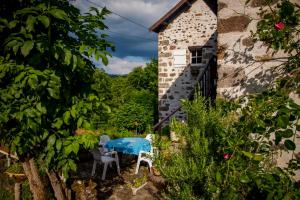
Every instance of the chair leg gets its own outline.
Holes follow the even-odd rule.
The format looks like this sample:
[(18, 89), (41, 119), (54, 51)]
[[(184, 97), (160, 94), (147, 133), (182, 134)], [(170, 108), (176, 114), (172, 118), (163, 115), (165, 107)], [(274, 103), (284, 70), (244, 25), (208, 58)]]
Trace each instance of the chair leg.
[(118, 159), (114, 160), (116, 161), (116, 164), (118, 175), (121, 175), (120, 172), (119, 160)]
[(94, 159), (92, 171), (92, 175), (90, 176), (94, 176), (96, 168), (97, 163)]
[(102, 180), (105, 180), (107, 168), (108, 167), (108, 163), (106, 163), (108, 162), (104, 163), (104, 167), (102, 176)]
[(11, 163), (11, 159), (7, 154), (6, 158), (7, 156), (7, 167), (10, 167)]
[(152, 162), (148, 162), (149, 168), (150, 173), (152, 174), (152, 169), (151, 171), (152, 167)]
[(138, 174), (140, 164), (140, 160), (138, 158), (136, 169), (135, 174)]

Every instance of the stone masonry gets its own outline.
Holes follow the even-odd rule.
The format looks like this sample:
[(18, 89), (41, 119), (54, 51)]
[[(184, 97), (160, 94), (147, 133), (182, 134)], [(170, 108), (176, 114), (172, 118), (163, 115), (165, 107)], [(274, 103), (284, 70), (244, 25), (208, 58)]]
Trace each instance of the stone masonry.
[[(185, 99), (190, 95), (196, 83), (197, 75), (191, 73), (191, 68), (189, 64), (191, 63), (191, 52), (189, 51), (189, 47), (198, 46), (202, 46), (202, 63), (200, 64), (200, 68), (204, 68), (207, 64), (211, 56), (215, 54), (216, 48), (216, 40), (217, 18), (213, 11), (208, 6), (203, 0), (198, 0), (192, 4), (190, 8), (180, 14), (174, 19), (162, 30), (158, 34), (158, 57), (159, 65), (158, 63), (159, 77), (158, 83), (159, 93), (159, 118), (162, 119), (164, 118), (180, 105), (180, 99)], [(174, 66), (174, 57), (178, 51), (178, 50), (185, 53), (185, 64), (178, 66)], [(183, 113), (176, 113), (176, 117), (180, 119), (184, 119)]]
[[(284, 57), (284, 52), (279, 52), (275, 54), (260, 42), (254, 42), (251, 36), (251, 32), (256, 32), (256, 26), (260, 18), (259, 14), (261, 7), (266, 6), (264, 0), (252, 0), (246, 5), (246, 0), (235, 1), (231, 0), (219, 0), (218, 23), (218, 80), (217, 91), (220, 97), (231, 99), (252, 93), (260, 92), (268, 87), (276, 78), (278, 74), (273, 67), (281, 64), (281, 62), (273, 60), (275, 58)], [(293, 152), (286, 152), (283, 147), (278, 153), (277, 158), (277, 165), (283, 168), (287, 166), (287, 162), (293, 157)], [(295, 141), (296, 145), (295, 155), (300, 155), (300, 139), (297, 137)], [(298, 95), (292, 94), (289, 96), (298, 104), (300, 104), (300, 99)], [(300, 180), (300, 170), (296, 170), (296, 174), (293, 178), (296, 180)], [(300, 4), (300, 0), (292, 0), (292, 2)], [(278, 146), (284, 146), (282, 143)], [(276, 0), (272, 2), (277, 2)]]
[[(283, 52), (274, 53), (261, 42), (254, 42), (251, 34), (256, 32), (256, 28), (257, 24), (260, 19), (259, 15), (261, 8), (265, 6), (265, 0), (242, 0), (238, 1), (230, 0), (219, 0), (217, 17), (208, 4), (208, 0), (181, 0), (178, 4), (186, 3), (191, 6), (183, 12), (180, 9), (174, 19), (160, 22), (165, 27), (153, 30), (158, 32), (159, 84), (159, 117), (162, 119), (169, 115), (172, 111), (179, 107), (181, 99), (187, 98), (193, 90), (197, 79), (190, 65), (191, 61), (191, 53), (189, 49), (194, 46), (202, 47), (202, 62), (200, 68), (204, 68), (212, 55), (217, 54), (218, 64), (218, 72), (217, 90), (218, 96), (222, 98), (233, 99), (247, 94), (260, 92), (266, 89), (276, 78), (279, 74), (274, 68), (282, 63), (276, 58), (285, 57)], [(287, 162), (294, 154), (282, 151), (277, 160), (278, 166), (285, 167)], [(174, 61), (176, 56), (182, 54), (185, 58), (179, 66)], [(300, 156), (300, 138), (295, 141), (297, 146), (295, 153)], [(300, 99), (298, 95), (291, 94), (291, 98), (298, 104), (300, 104)], [(183, 113), (177, 112), (176, 117), (180, 119), (184, 119)], [(300, 171), (298, 170), (294, 178), (300, 181)], [(290, 0), (294, 3), (300, 4), (300, 0)], [(274, 0), (271, 6), (275, 6), (275, 3), (279, 0)]]
[(283, 56), (282, 52), (273, 55), (271, 50), (267, 51), (267, 47), (261, 42), (254, 42), (251, 36), (251, 32), (256, 32), (256, 25), (260, 18), (259, 14), (261, 6), (265, 6), (264, 4), (265, 0), (253, 0), (246, 4), (246, 0), (237, 1), (227, 0), (219, 0), (218, 3), (218, 60), (218, 80), (217, 91), (220, 96), (230, 99), (251, 93), (260, 92), (269, 86), (278, 74), (271, 68), (282, 63), (271, 59)]

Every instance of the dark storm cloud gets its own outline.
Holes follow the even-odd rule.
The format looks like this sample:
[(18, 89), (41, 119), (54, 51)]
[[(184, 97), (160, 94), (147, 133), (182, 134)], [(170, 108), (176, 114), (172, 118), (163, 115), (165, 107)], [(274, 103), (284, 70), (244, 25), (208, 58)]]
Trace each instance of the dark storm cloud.
[[(113, 61), (127, 59), (128, 62), (135, 62), (134, 57), (139, 64), (143, 59), (145, 63), (154, 57), (157, 57), (157, 35), (148, 31), (148, 28), (174, 6), (179, 0), (76, 0), (73, 4), (79, 8), (83, 12), (87, 12), (90, 6), (97, 7), (96, 4), (100, 6), (99, 8), (105, 6), (110, 10), (117, 14), (110, 14), (105, 21), (106, 25), (110, 28), (106, 33), (110, 36), (109, 40), (113, 42), (116, 46), (116, 52), (112, 53), (114, 57), (118, 57)], [(132, 20), (140, 25), (128, 21)], [(130, 19), (128, 20), (124, 19), (123, 17)], [(117, 66), (113, 66), (114, 70)], [(117, 65), (117, 62), (112, 62)]]

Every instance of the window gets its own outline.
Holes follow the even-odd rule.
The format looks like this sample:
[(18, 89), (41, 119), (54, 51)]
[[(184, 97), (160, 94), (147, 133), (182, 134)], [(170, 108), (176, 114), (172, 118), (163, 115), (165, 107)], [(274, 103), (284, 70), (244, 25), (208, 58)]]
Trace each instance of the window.
[(175, 50), (173, 53), (174, 62), (174, 66), (177, 67), (181, 67), (186, 65), (186, 50)]
[(191, 56), (192, 54), (191, 59), (191, 64), (194, 65), (198, 65), (202, 63), (202, 48), (200, 49), (192, 49), (191, 52)]

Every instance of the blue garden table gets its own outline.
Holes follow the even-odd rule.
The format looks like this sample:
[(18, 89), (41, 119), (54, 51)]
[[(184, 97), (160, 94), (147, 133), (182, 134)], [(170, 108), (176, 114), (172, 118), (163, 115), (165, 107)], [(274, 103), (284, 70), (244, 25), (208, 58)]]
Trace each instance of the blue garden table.
[(150, 152), (151, 148), (151, 145), (149, 141), (143, 138), (130, 137), (128, 138), (120, 138), (108, 141), (105, 146), (107, 149), (112, 150), (126, 154), (140, 155), (139, 154), (139, 152), (142, 151)]

